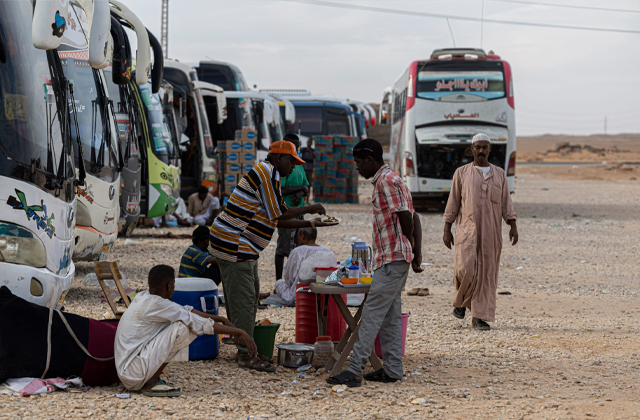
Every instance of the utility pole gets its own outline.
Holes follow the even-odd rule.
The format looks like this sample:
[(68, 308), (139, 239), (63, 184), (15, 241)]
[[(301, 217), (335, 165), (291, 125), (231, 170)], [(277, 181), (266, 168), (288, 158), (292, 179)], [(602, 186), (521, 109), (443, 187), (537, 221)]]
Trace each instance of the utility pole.
[(607, 135), (607, 118), (605, 115), (604, 120), (604, 134)]
[(164, 54), (164, 58), (168, 58), (168, 29), (169, 11), (168, 13), (169, 5), (169, 0), (162, 0), (161, 9), (161, 46)]

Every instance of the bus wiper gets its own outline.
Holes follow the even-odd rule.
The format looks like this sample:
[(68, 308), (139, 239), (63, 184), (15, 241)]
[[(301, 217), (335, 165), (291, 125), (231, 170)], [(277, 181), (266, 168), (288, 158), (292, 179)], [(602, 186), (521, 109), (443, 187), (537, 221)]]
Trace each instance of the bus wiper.
[(75, 126), (76, 134), (76, 140), (78, 144), (79, 164), (79, 177), (77, 181), (76, 180), (76, 185), (84, 185), (85, 180), (86, 176), (86, 172), (84, 164), (83, 149), (77, 116), (77, 111), (75, 99), (74, 94), (74, 86), (72, 82), (68, 82), (70, 97), (73, 109), (73, 121)]
[[(113, 104), (113, 100), (109, 98), (106, 98), (108, 105), (108, 106), (111, 111), (113, 117), (113, 121), (116, 126), (116, 130), (117, 130), (117, 126), (116, 115)], [(118, 158), (119, 171), (120, 171), (124, 168), (124, 164), (122, 155), (122, 151), (118, 147), (118, 154), (117, 158)], [(106, 124), (108, 125), (109, 137), (109, 142), (111, 142), (111, 128), (110, 124)], [(109, 150), (111, 151), (111, 147)], [(108, 110), (107, 113), (108, 115)]]

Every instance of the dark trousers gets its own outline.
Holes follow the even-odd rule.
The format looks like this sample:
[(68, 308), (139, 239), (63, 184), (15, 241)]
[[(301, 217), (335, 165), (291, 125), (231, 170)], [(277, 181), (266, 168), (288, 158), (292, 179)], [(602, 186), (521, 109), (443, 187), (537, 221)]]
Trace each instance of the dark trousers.
[(210, 264), (206, 270), (203, 276), (204, 278), (208, 278), (214, 281), (217, 287), (218, 286), (219, 286), (221, 282), (221, 277), (220, 270), (217, 264)]

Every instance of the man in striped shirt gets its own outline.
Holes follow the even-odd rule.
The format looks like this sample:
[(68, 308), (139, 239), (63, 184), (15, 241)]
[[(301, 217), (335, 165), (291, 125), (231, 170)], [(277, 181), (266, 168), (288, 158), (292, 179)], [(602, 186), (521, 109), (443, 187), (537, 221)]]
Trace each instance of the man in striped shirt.
[[(295, 165), (301, 165), (305, 162), (298, 157), (293, 144), (287, 141), (278, 141), (271, 144), (266, 161), (257, 164), (238, 184), (221, 214), (215, 219), (210, 229), (210, 253), (214, 255), (220, 268), (228, 317), (233, 324), (253, 337), (260, 287), (258, 272), (258, 260), (260, 252), (268, 245), (276, 227), (293, 229), (326, 226), (319, 219), (311, 220), (291, 220), (305, 214), (325, 214), (325, 210), (321, 204), (292, 208), (288, 208), (283, 201), (280, 185), (280, 178), (291, 174)], [(246, 347), (241, 343), (237, 343), (239, 366), (269, 372), (275, 371), (275, 367), (266, 361), (248, 355)]]

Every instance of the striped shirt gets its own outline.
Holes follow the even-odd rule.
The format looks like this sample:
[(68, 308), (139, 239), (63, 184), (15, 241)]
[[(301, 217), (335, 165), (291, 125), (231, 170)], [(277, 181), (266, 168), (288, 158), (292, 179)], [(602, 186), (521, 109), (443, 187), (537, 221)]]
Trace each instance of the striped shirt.
[(414, 211), (411, 195), (407, 187), (400, 177), (390, 169), (388, 165), (383, 165), (377, 172), (372, 181), (374, 187), (372, 198), (374, 222), (373, 237), (373, 269), (377, 269), (386, 264), (396, 261), (403, 261), (412, 262), (412, 249), (409, 241), (402, 231), (397, 212), (408, 211), (413, 215)]
[(206, 251), (202, 251), (197, 245), (193, 244), (186, 250), (181, 259), (179, 273), (179, 277), (202, 277), (206, 271), (207, 267), (207, 261), (213, 256)]
[(224, 210), (214, 221), (210, 229), (210, 244), (209, 251), (217, 258), (232, 262), (241, 261), (256, 261), (259, 257), (259, 253), (268, 245), (277, 226), (277, 219), (288, 209), (283, 200), (280, 188), (280, 177), (278, 171), (268, 162), (261, 162), (255, 166), (241, 180), (232, 194)]

